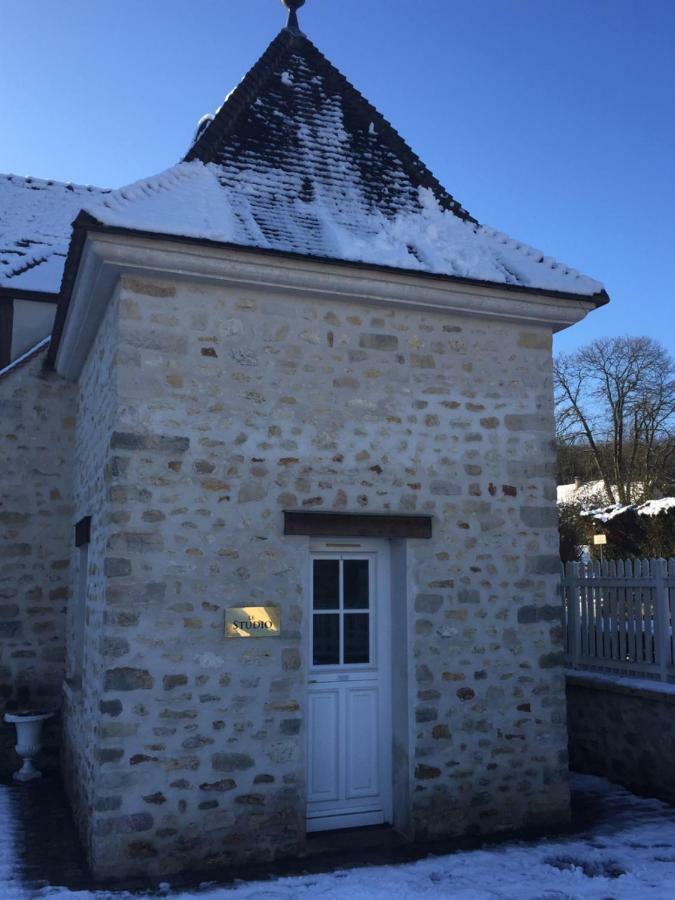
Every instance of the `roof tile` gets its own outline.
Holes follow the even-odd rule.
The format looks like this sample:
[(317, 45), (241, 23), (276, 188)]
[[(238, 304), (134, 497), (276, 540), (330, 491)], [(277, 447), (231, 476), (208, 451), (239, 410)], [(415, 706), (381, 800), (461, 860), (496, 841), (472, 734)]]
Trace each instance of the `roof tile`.
[(81, 208), (94, 197), (98, 198), (106, 192), (102, 189), (14, 175), (0, 175), (0, 288), (52, 293), (58, 293), (71, 233), (71, 223)]

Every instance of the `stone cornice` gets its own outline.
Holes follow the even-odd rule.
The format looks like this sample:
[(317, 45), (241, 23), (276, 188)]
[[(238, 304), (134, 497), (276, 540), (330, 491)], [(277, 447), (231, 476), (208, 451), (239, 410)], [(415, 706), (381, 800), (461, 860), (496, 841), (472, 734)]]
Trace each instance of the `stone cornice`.
[(310, 297), (318, 301), (360, 303), (442, 312), (542, 327), (557, 331), (574, 324), (597, 306), (597, 299), (495, 285), (471, 284), (463, 281), (354, 264), (341, 264), (201, 243), (189, 243), (130, 233), (109, 233), (93, 230), (84, 240), (60, 334), (54, 366), (59, 373), (72, 381), (78, 378), (108, 303), (121, 277), (125, 275), (221, 285), (276, 294)]

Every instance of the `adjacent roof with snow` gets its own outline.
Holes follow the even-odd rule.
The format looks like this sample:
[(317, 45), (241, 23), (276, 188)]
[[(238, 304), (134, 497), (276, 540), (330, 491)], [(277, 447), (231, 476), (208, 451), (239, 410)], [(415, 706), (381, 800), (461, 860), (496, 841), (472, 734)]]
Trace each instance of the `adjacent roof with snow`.
[[(675, 508), (675, 498), (671, 497), (649, 500), (641, 503), (624, 505), (620, 504), (610, 504), (603, 480), (595, 480), (586, 482), (557, 485), (557, 505), (562, 506), (575, 503), (580, 506), (582, 510), (581, 515), (592, 518), (605, 523), (632, 510), (638, 515), (656, 516)], [(641, 491), (643, 484), (639, 483), (634, 486), (636, 490)], [(616, 486), (612, 486), (612, 490), (616, 492)]]
[(607, 299), (601, 284), (519, 242), (478, 224), (442, 186), (390, 125), (300, 31), (286, 27), (209, 122), (205, 122), (183, 162), (163, 173), (82, 205), (91, 219), (103, 226), (212, 241), (333, 260), (359, 262), (539, 290), (564, 292), (604, 303)]
[(582, 512), (581, 515), (595, 519), (601, 522), (606, 523), (619, 516), (630, 511), (634, 512), (638, 515), (652, 517), (667, 513), (671, 510), (675, 509), (675, 497), (664, 497), (659, 499), (649, 500), (641, 504), (634, 504), (622, 505), (620, 504), (610, 505), (603, 508), (593, 509)]
[(13, 175), (0, 175), (0, 287), (18, 291), (58, 293), (71, 234), (71, 223), (83, 206), (107, 192), (101, 189)]

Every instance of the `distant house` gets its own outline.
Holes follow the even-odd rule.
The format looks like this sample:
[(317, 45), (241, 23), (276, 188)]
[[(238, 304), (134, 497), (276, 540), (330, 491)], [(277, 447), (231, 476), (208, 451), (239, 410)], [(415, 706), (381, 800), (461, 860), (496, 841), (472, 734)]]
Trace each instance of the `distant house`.
[(584, 481), (578, 477), (574, 482), (557, 486), (557, 505), (576, 505), (583, 509), (597, 508), (599, 506), (605, 506), (610, 502), (603, 480)]
[(7, 703), (63, 704), (63, 774), (94, 874), (112, 877), (262, 860), (303, 853), (308, 832), (385, 823), (419, 840), (555, 825), (569, 816), (551, 379), (551, 337), (608, 300), (601, 284), (478, 222), (448, 193), (390, 125), (301, 32), (292, 19), (200, 133), (182, 161), (166, 172), (113, 192), (7, 177), (2, 184), (1, 296), (5, 366), (0, 374), (3, 471), (0, 495), (0, 694)]

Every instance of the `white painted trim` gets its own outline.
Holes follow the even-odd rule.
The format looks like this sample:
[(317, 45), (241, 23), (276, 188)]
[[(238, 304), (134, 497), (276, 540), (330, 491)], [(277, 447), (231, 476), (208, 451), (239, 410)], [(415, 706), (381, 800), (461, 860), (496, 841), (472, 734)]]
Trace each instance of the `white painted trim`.
[(410, 308), (507, 321), (559, 330), (577, 322), (596, 307), (591, 298), (572, 299), (504, 289), (499, 286), (473, 286), (441, 279), (430, 279), (407, 273), (383, 272), (365, 267), (353, 268), (320, 261), (278, 258), (229, 248), (187, 244), (132, 235), (88, 234), (84, 246), (56, 359), (56, 370), (66, 378), (77, 380), (115, 285), (122, 275), (225, 285), (241, 290), (264, 290), (267, 294), (306, 296), (316, 301), (369, 303), (381, 306)]

